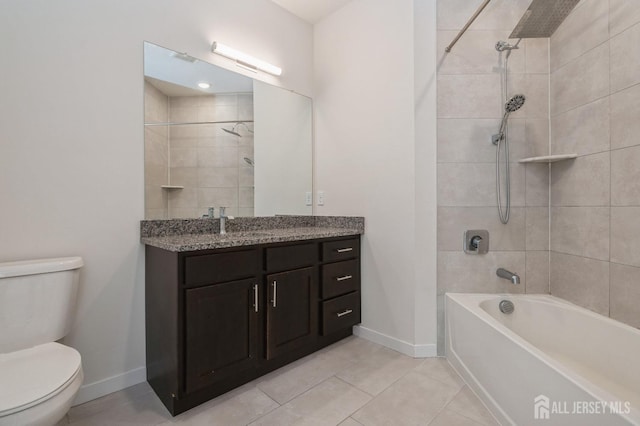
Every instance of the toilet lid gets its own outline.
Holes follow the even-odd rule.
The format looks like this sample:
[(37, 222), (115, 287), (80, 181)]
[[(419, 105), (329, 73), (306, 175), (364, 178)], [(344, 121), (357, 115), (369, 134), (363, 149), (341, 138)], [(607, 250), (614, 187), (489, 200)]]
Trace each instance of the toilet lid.
[(8, 414), (7, 411), (18, 411), (50, 397), (75, 377), (81, 366), (81, 356), (75, 349), (56, 343), (52, 342), (26, 349), (0, 355), (0, 416)]

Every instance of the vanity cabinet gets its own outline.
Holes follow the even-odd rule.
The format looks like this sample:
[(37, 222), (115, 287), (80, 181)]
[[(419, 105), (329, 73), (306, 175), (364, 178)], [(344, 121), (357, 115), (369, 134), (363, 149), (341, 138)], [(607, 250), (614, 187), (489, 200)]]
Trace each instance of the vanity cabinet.
[(171, 413), (175, 415), (350, 335), (354, 324), (360, 323), (360, 237), (337, 238), (184, 252), (174, 252), (146, 245), (146, 328), (147, 380)]

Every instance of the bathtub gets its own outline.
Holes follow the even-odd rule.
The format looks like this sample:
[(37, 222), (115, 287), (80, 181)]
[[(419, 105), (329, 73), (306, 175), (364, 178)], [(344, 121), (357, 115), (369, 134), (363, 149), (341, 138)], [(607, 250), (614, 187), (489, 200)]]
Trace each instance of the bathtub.
[[(445, 297), (446, 341), (446, 357), (502, 425), (574, 425), (587, 426), (640, 425), (640, 330), (610, 319), (552, 296), (536, 295), (459, 294), (447, 293)], [(504, 314), (498, 309), (501, 300), (510, 300), (516, 309), (510, 314)]]

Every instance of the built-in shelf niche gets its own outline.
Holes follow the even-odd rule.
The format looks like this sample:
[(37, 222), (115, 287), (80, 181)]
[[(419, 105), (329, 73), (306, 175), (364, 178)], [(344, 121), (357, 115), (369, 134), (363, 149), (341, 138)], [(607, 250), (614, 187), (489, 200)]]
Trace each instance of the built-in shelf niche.
[(568, 160), (577, 158), (577, 154), (563, 154), (561, 155), (553, 155), (533, 157), (525, 158), (518, 161), (520, 163), (554, 163), (560, 161)]

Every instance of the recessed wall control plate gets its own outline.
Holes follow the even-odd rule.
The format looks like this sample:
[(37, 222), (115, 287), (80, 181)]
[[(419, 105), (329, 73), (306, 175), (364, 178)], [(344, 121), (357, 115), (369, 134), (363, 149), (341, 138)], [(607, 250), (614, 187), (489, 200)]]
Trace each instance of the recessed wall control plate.
[(489, 232), (486, 230), (468, 230), (464, 232), (464, 244), (463, 249), (466, 254), (486, 254), (489, 250)]

